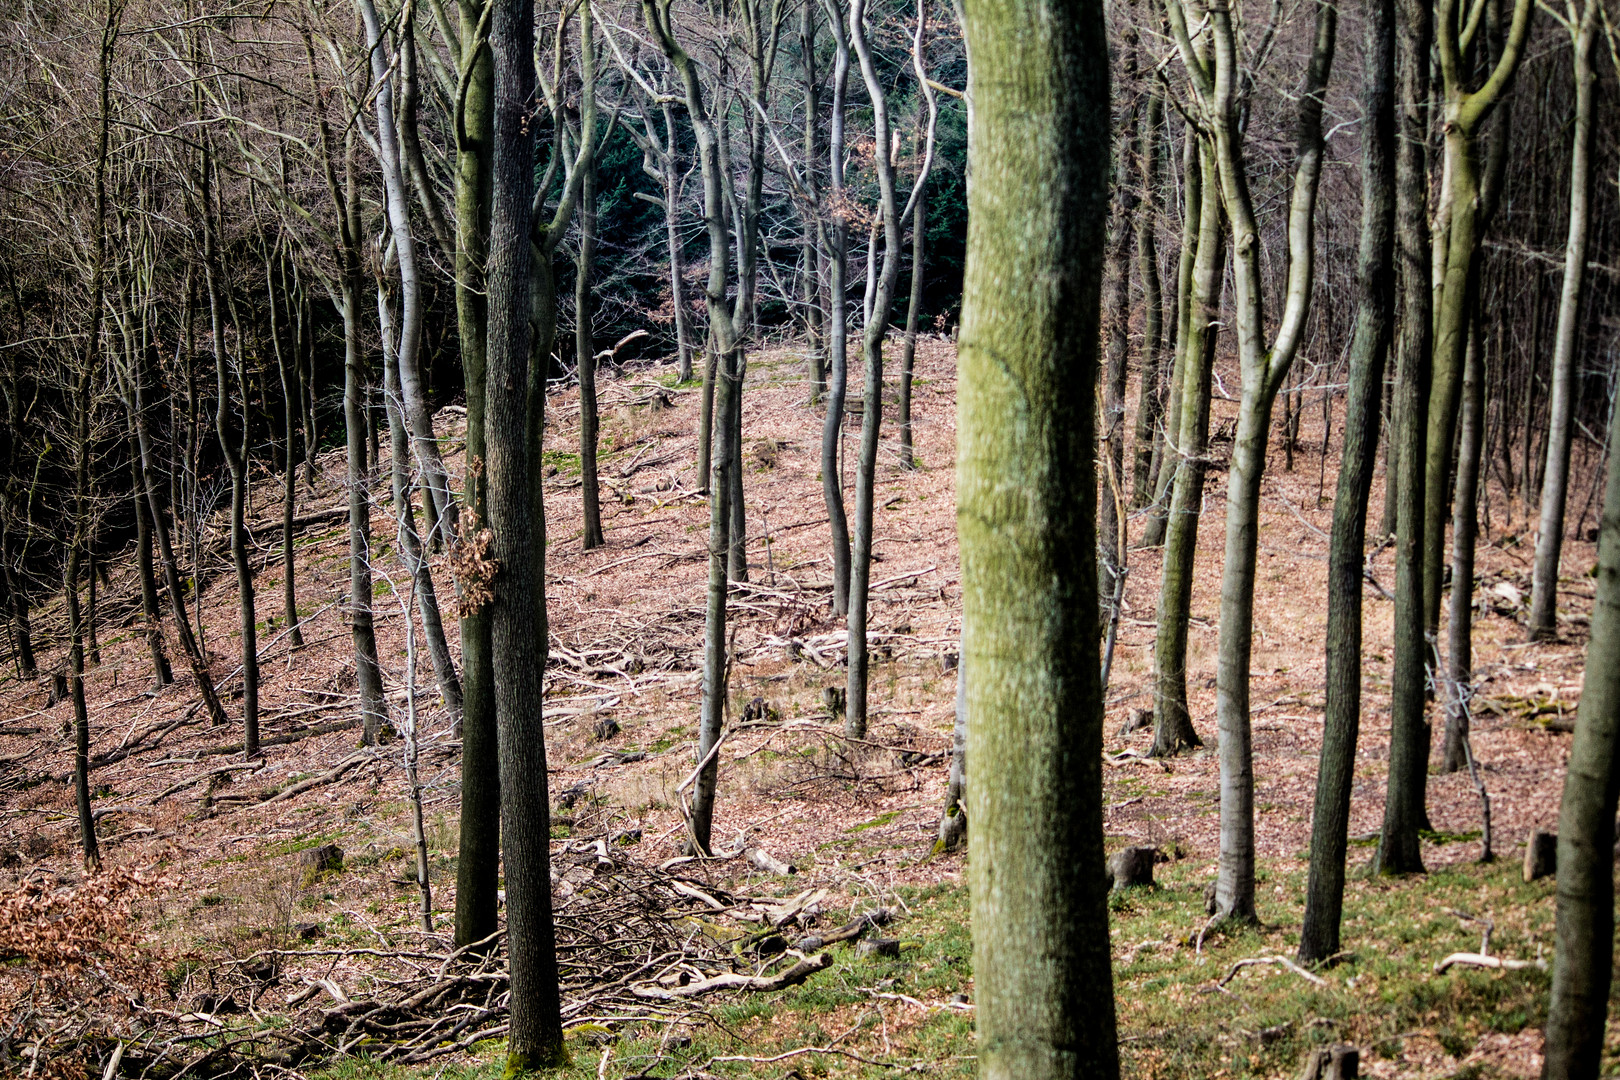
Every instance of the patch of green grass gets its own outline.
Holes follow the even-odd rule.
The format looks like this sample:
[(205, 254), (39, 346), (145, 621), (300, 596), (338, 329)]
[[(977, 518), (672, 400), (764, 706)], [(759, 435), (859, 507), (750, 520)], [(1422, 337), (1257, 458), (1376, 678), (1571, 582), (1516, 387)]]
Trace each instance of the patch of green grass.
[(581, 470), (581, 464), (579, 454), (558, 450), (545, 450), (543, 454), (543, 463), (547, 466), (555, 466), (560, 473), (571, 474), (578, 474)]
[(858, 833), (866, 830), (883, 826), (890, 823), (900, 816), (902, 810), (894, 810), (879, 815), (871, 820), (858, 824), (846, 831), (850, 833)]

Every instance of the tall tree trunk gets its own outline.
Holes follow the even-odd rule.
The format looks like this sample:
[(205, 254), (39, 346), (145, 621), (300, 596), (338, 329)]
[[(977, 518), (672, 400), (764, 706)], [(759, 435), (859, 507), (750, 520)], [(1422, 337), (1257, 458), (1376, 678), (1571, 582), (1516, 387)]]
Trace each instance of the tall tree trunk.
[(166, 650), (161, 624), (161, 613), (154, 569), (152, 528), (151, 517), (142, 481), (138, 442), (131, 438), (131, 459), (132, 501), (137, 530), (136, 545), (137, 570), (141, 588), (142, 614), (153, 667), (154, 682), (157, 687), (167, 686), (174, 680)]
[(689, 382), (693, 378), (692, 362), (693, 338), (686, 298), (684, 248), (679, 229), (679, 207), (683, 184), (676, 163), (676, 142), (674, 112), (666, 102), (663, 106), (665, 126), (664, 152), (660, 154), (660, 172), (664, 188), (666, 239), (669, 253), (671, 293), (678, 359), (678, 377), (681, 382)]
[(1187, 379), (1186, 371), (1187, 357), (1199, 355), (1188, 351), (1188, 339), (1192, 332), (1193, 313), (1198, 309), (1194, 299), (1197, 254), (1202, 224), (1200, 208), (1204, 198), (1202, 187), (1201, 143), (1196, 131), (1189, 125), (1184, 133), (1182, 163), (1183, 190), (1182, 236), (1177, 268), (1176, 319), (1172, 369), (1164, 419), (1155, 434), (1152, 466), (1153, 486), (1152, 511), (1143, 530), (1142, 545), (1152, 547), (1165, 544), (1170, 514), (1169, 502), (1173, 495), (1171, 488), (1179, 473), (1180, 437), (1183, 413), (1182, 389)]
[[(467, 406), (464, 510), (468, 519), (457, 542), (458, 554), (487, 542), (486, 424), (488, 303), (484, 285), (491, 198), (493, 67), (488, 44), (473, 49), (484, 7), (480, 0), (460, 0), (458, 7), (462, 41), (461, 76), (467, 87), (459, 124), (455, 181), (457, 323)], [(467, 582), (461, 582), (458, 609), (461, 643), (462, 730), (461, 797), (454, 943), (461, 948), (486, 939), (497, 930), (501, 807), (500, 781), (492, 672), (490, 606), (468, 595)]]
[(1350, 805), (1360, 721), (1362, 680), (1362, 606), (1368, 503), (1378, 454), (1384, 375), (1392, 334), (1394, 295), (1395, 140), (1394, 87), (1395, 0), (1364, 0), (1362, 183), (1362, 213), (1357, 273), (1357, 313), (1350, 349), (1343, 449), (1338, 477), (1329, 554), (1324, 729), (1314, 806), (1306, 901), (1298, 955), (1301, 963), (1317, 963), (1339, 952)]
[(1225, 232), (1217, 180), (1211, 156), (1202, 150), (1195, 170), (1187, 175), (1188, 198), (1197, 193), (1195, 261), (1191, 271), (1186, 328), (1180, 342), (1182, 383), (1179, 399), (1180, 415), (1170, 414), (1166, 438), (1166, 458), (1161, 475), (1173, 476), (1163, 557), (1154, 654), (1154, 741), (1151, 754), (1164, 757), (1201, 744), (1187, 711), (1186, 662), (1191, 597), (1198, 524), (1202, 505), (1213, 363), (1218, 330), (1225, 263)]
[(1448, 692), (1444, 697), (1448, 716), (1440, 770), (1444, 774), (1467, 768), (1468, 754), (1464, 744), (1468, 737), (1467, 698), (1472, 688), (1472, 620), (1475, 549), (1478, 531), (1477, 506), (1482, 453), (1484, 394), (1483, 349), (1476, 296), (1471, 305), (1474, 311), (1466, 358), (1459, 427), (1456, 493), (1453, 510), (1452, 584), (1448, 625)]
[(369, 480), (365, 466), (367, 433), (364, 364), (359, 337), (359, 267), (357, 257), (343, 269), (340, 300), (345, 342), (345, 378), (344, 405), (348, 455), (347, 474), (349, 520), (349, 616), (362, 720), (362, 740), (365, 745), (374, 745), (387, 718), (374, 629), (370, 556), (370, 511)]
[(815, 44), (816, 36), (815, 3), (806, 2), (801, 5), (800, 46), (804, 92), (804, 162), (805, 200), (802, 229), (803, 297), (809, 358), (810, 400), (812, 405), (820, 402), (827, 390), (824, 314), (820, 301), (822, 271), (824, 267), (822, 210), (816, 166), (820, 160), (821, 84), (816, 65)]
[(89, 781), (89, 722), (83, 681), (84, 647), (78, 588), (81, 555), (92, 538), (89, 498), (90, 482), (90, 418), (93, 386), (102, 349), (106, 261), (107, 180), (111, 116), (110, 69), (120, 28), (122, 4), (108, 0), (101, 35), (98, 70), (100, 111), (96, 162), (94, 174), (95, 211), (90, 324), (73, 397), (74, 419), (74, 481), (71, 533), (64, 569), (64, 594), (68, 617), (70, 690), (74, 715), (74, 789), (85, 871), (98, 872), (101, 862), (90, 803)]
[[(413, 452), (422, 475), (427, 507), (429, 546), (436, 550), (455, 533), (457, 510), (449, 492), (448, 478), (427, 404), (420, 359), (423, 316), (420, 299), (420, 276), (400, 134), (396, 124), (392, 86), (394, 63), (388, 52), (372, 0), (357, 0), (365, 26), (373, 86), (379, 157), (384, 183), (386, 207), (401, 278), (401, 316), (397, 359), (403, 400), (401, 406), (411, 432)], [(408, 48), (402, 70), (411, 80), (404, 89), (406, 120), (415, 123), (414, 47)], [(414, 42), (413, 7), (408, 4), (401, 15), (400, 40)], [(368, 408), (373, 467), (378, 463), (375, 412)]]
[(1424, 632), (1424, 465), (1432, 338), (1431, 248), (1427, 208), (1429, 185), (1427, 154), (1430, 51), (1433, 31), (1429, 0), (1397, 0), (1398, 130), (1396, 168), (1396, 242), (1402, 305), (1400, 314), (1398, 360), (1389, 460), (1395, 471), (1395, 586), (1391, 704), (1391, 753), (1383, 827), (1374, 865), (1388, 873), (1422, 872), (1418, 830), (1423, 824), (1424, 789), (1427, 772), (1428, 725), (1425, 715), (1426, 642)]
[(718, 127), (706, 110), (697, 64), (675, 39), (668, 0), (642, 0), (646, 26), (679, 77), (695, 134), (704, 190), (704, 217), (709, 243), (709, 274), (704, 298), (709, 321), (709, 356), (718, 388), (716, 412), (721, 421), (710, 461), (710, 533), (704, 660), (697, 757), (701, 766), (694, 784), (690, 839), (697, 852), (709, 852), (718, 763), (713, 752), (722, 733), (729, 662), (726, 638), (727, 563), (733, 546), (731, 500), (737, 487), (729, 475), (739, 458), (730, 443), (741, 430), (727, 420), (738, 413), (732, 398), (739, 393), (742, 374), (739, 315), (745, 311), (743, 298), (730, 310), (725, 302), (731, 241), (728, 173), (724, 170)]
[(1436, 235), (1434, 334), (1431, 381), (1427, 409), (1423, 551), (1424, 631), (1431, 637), (1437, 634), (1444, 558), (1445, 525), (1451, 506), (1452, 459), (1470, 323), (1469, 304), (1476, 284), (1478, 252), (1484, 223), (1476, 141), (1480, 126), (1510, 86), (1517, 68), (1532, 11), (1532, 0), (1514, 0), (1513, 25), (1485, 83), (1475, 92), (1464, 89), (1473, 81), (1473, 67), (1464, 61), (1457, 12), (1458, 0), (1440, 0), (1433, 30), (1440, 63), (1444, 143), (1444, 168)]
[[(879, 187), (880, 219), (883, 236), (883, 254), (862, 336), (865, 370), (863, 417), (855, 493), (856, 503), (848, 612), (848, 645), (845, 732), (850, 738), (864, 738), (867, 730), (869, 657), (867, 642), (869, 589), (874, 531), (874, 491), (883, 407), (883, 349), (900, 269), (902, 243), (901, 206), (898, 200), (893, 162), (886, 156), (875, 161)], [(859, 62), (873, 112), (875, 146), (889, 146), (891, 132), (886, 96), (865, 34), (866, 0), (853, 0), (850, 9), (850, 38)]]
[[(1125, 572), (1118, 564), (1119, 532), (1125, 528), (1107, 478), (1122, 484), (1124, 460), (1125, 402), (1130, 331), (1130, 260), (1133, 229), (1131, 220), (1137, 201), (1130, 179), (1140, 136), (1140, 112), (1134, 101), (1124, 112), (1124, 125), (1115, 134), (1113, 201), (1104, 274), (1106, 338), (1102, 381), (1102, 445), (1099, 452), (1108, 456), (1107, 467), (1103, 469), (1102, 494), (1098, 510), (1100, 567), (1099, 596), (1110, 599), (1115, 595), (1115, 578)], [(1134, 82), (1136, 47), (1133, 33), (1125, 45), (1125, 79)]]
[(1533, 639), (1551, 640), (1557, 637), (1557, 590), (1569, 476), (1570, 447), (1573, 430), (1573, 408), (1587, 252), (1591, 231), (1593, 112), (1596, 78), (1592, 55), (1598, 34), (1599, 0), (1584, 0), (1583, 15), (1572, 29), (1575, 112), (1570, 167), (1569, 221), (1564, 269), (1555, 339), (1543, 482), (1530, 611), (1530, 634)]
[(382, 280), (379, 276), (378, 309), (384, 365), (385, 404), (390, 441), (391, 489), (399, 556), (415, 599), (439, 692), (450, 715), (459, 716), (462, 706), (462, 692), (449, 650), (429, 566), (414, 517), (413, 493), (416, 486), (411, 475), (408, 422), (405, 416), (393, 320)]
[(842, 0), (823, 0), (836, 46), (829, 136), (829, 202), (832, 207), (832, 248), (829, 258), (829, 317), (828, 340), (830, 366), (820, 456), (820, 468), (824, 499), (828, 509), (833, 583), (833, 611), (836, 616), (848, 613), (850, 566), (850, 541), (841, 480), (839, 446), (843, 427), (847, 378), (847, 258), (849, 223), (844, 206), (845, 108), (850, 58), (848, 37), (842, 21)]
[[(490, 34), (494, 71), (492, 193), (487, 280), (488, 297), (486, 475), (492, 557), (498, 565), (491, 610), (492, 669), (498, 734), (511, 1006), (508, 1072), (560, 1065), (564, 1053), (551, 901), (549, 804), (543, 721), (543, 676), (548, 646), (544, 585), (544, 521), (535, 519), (539, 474), (531, 469), (531, 443), (540, 438), (540, 420), (530, 400), (544, 393), (544, 372), (531, 365), (530, 296), (534, 275), (531, 208), (535, 135), (531, 114), (535, 92), (533, 0), (496, 4)], [(588, 6), (581, 8), (582, 35), (587, 42), (592, 32)], [(587, 59), (585, 80), (595, 79)]]
[(897, 425), (899, 432), (899, 455), (902, 468), (911, 469), (916, 467), (912, 426), (912, 392), (916, 346), (923, 295), (927, 192), (925, 183), (917, 198), (913, 213), (910, 287), (901, 361)]
[(1606, 489), (1599, 538), (1593, 613), (1580, 702), (1563, 790), (1558, 832), (1556, 950), (1547, 1022), (1543, 1076), (1549, 1080), (1588, 1080), (1598, 1075), (1604, 1046), (1614, 947), (1614, 854), (1616, 807), (1620, 797), (1620, 589), (1620, 425), (1610, 423)]
[(605, 544), (601, 520), (597, 453), (599, 432), (595, 353), (592, 332), (593, 305), (591, 291), (591, 276), (596, 244), (595, 157), (586, 163), (580, 202), (580, 228), (575, 287), (576, 326), (575, 331), (576, 358), (580, 397), (580, 449), (583, 513), (582, 549), (590, 550)]
[(131, 417), (135, 431), (141, 480), (141, 492), (151, 519), (153, 534), (176, 627), (176, 633), (211, 721), (214, 725), (223, 726), (228, 720), (215, 689), (208, 663), (193, 629), (187, 610), (182, 578), (167, 523), (164, 517), (161, 489), (144, 408), (144, 356), (137, 351), (136, 362), (126, 392), (133, 401)]
[[(1249, 194), (1242, 130), (1233, 109), (1213, 125), (1223, 200), (1231, 225), (1236, 333), (1242, 378), (1241, 400), (1228, 475), (1216, 702), (1220, 739), (1220, 867), (1216, 888), (1216, 913), (1219, 918), (1253, 922), (1255, 862), (1253, 800), (1254, 782), (1249, 705), (1260, 492), (1274, 403), (1299, 346), (1314, 287), (1315, 208), (1324, 152), (1322, 125), (1323, 101), (1335, 50), (1337, 9), (1329, 0), (1316, 3), (1315, 38), (1298, 105), (1296, 165), (1287, 227), (1289, 256), (1284, 308), (1274, 340), (1266, 345), (1259, 231)], [(1227, 65), (1235, 62), (1230, 11), (1212, 10), (1217, 88)], [(1223, 77), (1236, 81), (1235, 71)]]
[[(718, 774), (718, 762), (711, 753), (722, 735), (726, 714), (727, 684), (730, 662), (726, 639), (727, 559), (730, 547), (729, 540), (731, 483), (729, 475), (732, 459), (730, 452), (731, 424), (721, 424), (712, 461), (710, 483), (709, 566), (706, 593), (703, 682), (700, 711), (698, 753), (702, 767), (693, 786), (691, 840), (695, 855), (711, 853), (712, 822)], [(732, 366), (728, 353), (721, 353), (717, 370), (719, 407), (723, 415), (729, 411), (735, 390)]]
[(960, 353), (958, 493), (968, 711), (968, 754), (975, 764), (968, 811), (980, 1076), (991, 1080), (1117, 1077), (1119, 1072), (1103, 862), (1101, 759), (1103, 705), (1099, 674), (1096, 559), (1095, 391), (1110, 139), (1107, 52), (1101, 3), (1003, 5), (964, 0), (965, 28), (971, 58), (970, 217)]
[(1164, 343), (1164, 310), (1156, 241), (1161, 151), (1164, 121), (1164, 97), (1156, 91), (1148, 97), (1146, 118), (1142, 134), (1142, 179), (1140, 211), (1134, 216), (1138, 274), (1143, 294), (1144, 325), (1138, 409), (1135, 424), (1131, 509), (1142, 509), (1153, 499), (1153, 468), (1157, 431), (1165, 412), (1160, 370)]
[[(272, 257), (268, 248), (265, 255), (267, 293), (266, 302), (270, 323), (269, 329), (276, 361), (284, 409), (283, 433), (285, 452), (282, 510), (283, 605), (289, 649), (302, 648), (304, 644), (297, 605), (294, 519), (296, 510), (297, 474), (300, 456), (295, 450), (303, 395), (301, 375), (297, 358), (298, 341), (292, 343), (293, 362), (289, 365), (287, 352), (283, 348), (277, 314), (280, 299), (273, 288)], [(286, 259), (281, 260), (282, 298), (287, 295)]]
[(219, 257), (215, 231), (214, 204), (210, 193), (212, 164), (205, 150), (201, 171), (204, 245), (203, 260), (204, 280), (208, 299), (216, 384), (215, 432), (231, 479), (231, 555), (236, 574), (241, 634), (241, 668), (243, 687), (244, 756), (250, 760), (259, 756), (257, 628), (253, 575), (248, 553), (245, 521), (247, 421), (248, 402), (243, 401), (244, 420), (240, 446), (232, 441), (230, 429), (230, 399), (222, 306), (216, 263)]

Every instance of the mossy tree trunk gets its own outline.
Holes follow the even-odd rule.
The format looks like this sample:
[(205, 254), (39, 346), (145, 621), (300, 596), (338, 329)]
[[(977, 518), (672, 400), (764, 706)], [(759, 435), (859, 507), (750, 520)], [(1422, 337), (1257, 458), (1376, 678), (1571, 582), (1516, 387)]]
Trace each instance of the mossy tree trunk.
[(980, 1076), (995, 1080), (1119, 1076), (1102, 849), (1101, 772), (1102, 705), (1098, 661), (1094, 437), (1101, 264), (1107, 208), (1109, 97), (1102, 5), (1091, 0), (965, 0), (965, 23), (971, 66), (969, 233), (959, 360), (958, 527), (963, 570), (969, 756), (977, 764), (968, 796)]
[(1597, 1077), (1601, 1063), (1612, 974), (1614, 942), (1614, 853), (1616, 806), (1620, 796), (1620, 578), (1620, 425), (1611, 424), (1606, 487), (1599, 537), (1594, 606), (1580, 703), (1563, 791), (1558, 830), (1556, 952), (1547, 1022), (1543, 1076), (1549, 1080), (1586, 1080)]
[(1194, 559), (1203, 494), (1212, 374), (1225, 264), (1225, 232), (1218, 186), (1211, 157), (1202, 147), (1185, 181), (1189, 206), (1197, 195), (1195, 250), (1188, 291), (1188, 312), (1181, 341), (1179, 415), (1171, 414), (1166, 422), (1164, 473), (1171, 476), (1154, 652), (1154, 756), (1166, 756), (1201, 745), (1187, 709), (1186, 666)]

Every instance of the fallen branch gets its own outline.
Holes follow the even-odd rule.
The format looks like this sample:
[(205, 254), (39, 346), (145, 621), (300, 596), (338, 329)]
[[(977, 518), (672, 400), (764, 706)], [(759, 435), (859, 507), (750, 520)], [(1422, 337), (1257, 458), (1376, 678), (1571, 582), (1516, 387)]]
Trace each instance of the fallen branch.
[(732, 972), (680, 986), (666, 988), (651, 984), (632, 986), (632, 993), (638, 997), (666, 1001), (692, 997), (719, 990), (731, 989), (764, 992), (772, 992), (803, 983), (809, 976), (830, 966), (832, 962), (831, 954), (822, 953), (800, 960), (791, 967), (776, 976), (748, 976)]
[(256, 804), (262, 806), (287, 799), (315, 787), (336, 781), (353, 768), (367, 761), (375, 759), (377, 755), (369, 749), (364, 749), (349, 756), (328, 772), (303, 780), (280, 791)]
[(265, 767), (265, 763), (260, 759), (253, 762), (232, 764), (215, 768), (176, 783), (151, 799), (148, 805), (154, 805), (170, 796), (213, 777), (239, 771), (259, 770)]
[(1216, 987), (1223, 987), (1231, 981), (1240, 969), (1253, 965), (1280, 965), (1317, 986), (1327, 986), (1326, 980), (1302, 967), (1293, 961), (1281, 956), (1268, 956), (1239, 960), (1218, 982)]
[(1508, 959), (1475, 953), (1460, 952), (1449, 955), (1434, 965), (1434, 974), (1443, 974), (1451, 966), (1466, 966), (1495, 969), (1517, 970), (1534, 967), (1544, 971), (1548, 968), (1545, 960), (1539, 957), (1532, 961)]
[(783, 876), (791, 875), (796, 873), (796, 868), (790, 864), (778, 860), (762, 849), (754, 847), (745, 849), (744, 855), (747, 861), (762, 871)]
[[(289, 744), (303, 739), (359, 727), (363, 721), (357, 716), (344, 720), (315, 725), (293, 733), (261, 739), (259, 744), (261, 748)], [(243, 743), (237, 742), (203, 749), (198, 752), (198, 758), (244, 752)]]

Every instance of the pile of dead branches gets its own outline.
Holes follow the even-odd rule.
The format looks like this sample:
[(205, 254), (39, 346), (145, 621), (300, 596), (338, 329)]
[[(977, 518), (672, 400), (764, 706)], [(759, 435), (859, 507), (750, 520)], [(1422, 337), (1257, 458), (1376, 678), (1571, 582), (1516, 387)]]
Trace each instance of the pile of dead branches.
[[(506, 1034), (509, 986), (502, 932), (458, 951), (431, 937), (418, 947), (398, 947), (384, 934), (378, 946), (266, 949), (227, 963), (197, 957), (169, 967), (186, 973), (169, 991), (173, 1007), (158, 1007), (138, 992), (125, 995), (117, 1018), (100, 1027), (81, 1023), (75, 1033), (75, 1055), (106, 1074), (149, 1077), (257, 1075), (260, 1069), (295, 1070), (354, 1053), (405, 1064), (423, 1063)], [(701, 861), (661, 869), (632, 862), (604, 836), (572, 843), (553, 859), (553, 893), (564, 1024), (617, 1032), (629, 1025), (678, 1023), (702, 1016), (696, 1000), (714, 991), (772, 991), (797, 984), (832, 963), (822, 948), (860, 935), (887, 916), (868, 916), (840, 928), (815, 930), (826, 890), (808, 890), (786, 900), (737, 896), (706, 881)], [(52, 1054), (50, 1029), (35, 1028), (0, 1045), (11, 1061)]]

